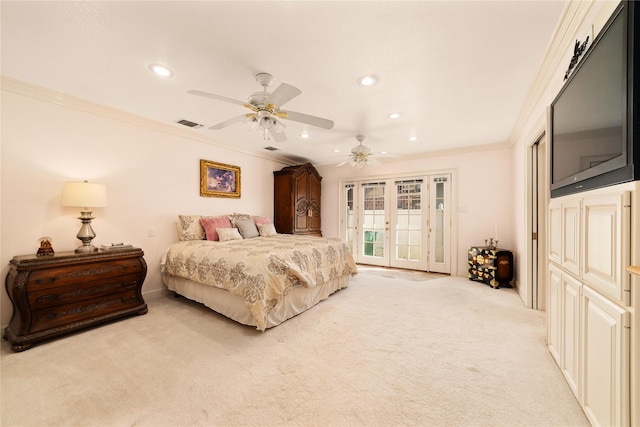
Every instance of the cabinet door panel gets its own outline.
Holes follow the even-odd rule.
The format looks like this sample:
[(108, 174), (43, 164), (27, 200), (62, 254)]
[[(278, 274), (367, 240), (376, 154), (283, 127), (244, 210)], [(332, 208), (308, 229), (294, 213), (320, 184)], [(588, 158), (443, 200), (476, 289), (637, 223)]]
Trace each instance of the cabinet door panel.
[(567, 274), (563, 274), (561, 283), (562, 319), (562, 359), (561, 368), (568, 383), (574, 394), (578, 396), (579, 391), (580, 371), (580, 301), (581, 283), (574, 278)]
[(562, 203), (562, 250), (561, 255), (562, 261), (561, 263), (563, 268), (577, 276), (580, 276), (580, 233), (581, 229), (580, 224), (580, 200), (569, 200)]
[(559, 366), (562, 364), (561, 359), (561, 315), (561, 286), (562, 274), (560, 269), (551, 262), (548, 269), (548, 294), (547, 309), (548, 333), (547, 337), (549, 350)]
[(549, 246), (549, 259), (558, 265), (561, 265), (562, 227), (562, 211), (560, 202), (552, 201), (549, 208), (549, 234), (548, 238)]
[(584, 199), (583, 220), (584, 239), (583, 252), (584, 267), (583, 277), (585, 282), (600, 292), (621, 304), (628, 305), (630, 301), (625, 301), (624, 289), (629, 289), (629, 279), (624, 270), (630, 259), (630, 216), (627, 208), (630, 204), (630, 192), (624, 192), (616, 195), (588, 198)]
[(629, 312), (599, 294), (588, 286), (583, 286), (582, 309), (582, 346), (581, 353), (583, 364), (582, 375), (582, 404), (588, 418), (594, 426), (629, 426), (629, 328), (624, 327), (629, 323)]

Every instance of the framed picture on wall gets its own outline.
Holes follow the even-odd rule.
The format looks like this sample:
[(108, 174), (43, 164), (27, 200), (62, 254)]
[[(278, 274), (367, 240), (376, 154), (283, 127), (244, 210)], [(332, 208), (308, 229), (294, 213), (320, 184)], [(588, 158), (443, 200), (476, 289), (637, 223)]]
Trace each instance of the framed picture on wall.
[(217, 197), (240, 198), (241, 192), (241, 174), (240, 167), (200, 159), (200, 195), (204, 197)]

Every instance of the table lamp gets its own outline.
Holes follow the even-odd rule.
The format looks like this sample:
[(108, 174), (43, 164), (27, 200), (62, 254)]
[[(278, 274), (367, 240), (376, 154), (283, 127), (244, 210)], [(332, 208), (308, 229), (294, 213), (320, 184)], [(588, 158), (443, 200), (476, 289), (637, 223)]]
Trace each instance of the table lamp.
[(99, 249), (91, 244), (91, 241), (96, 235), (91, 226), (91, 222), (93, 219), (91, 208), (103, 207), (107, 206), (106, 186), (102, 184), (89, 183), (85, 181), (83, 182), (67, 182), (64, 187), (61, 206), (78, 207), (82, 207), (81, 216), (77, 218), (80, 219), (82, 223), (81, 227), (76, 237), (82, 241), (82, 245), (75, 250), (76, 253), (81, 253), (97, 251)]

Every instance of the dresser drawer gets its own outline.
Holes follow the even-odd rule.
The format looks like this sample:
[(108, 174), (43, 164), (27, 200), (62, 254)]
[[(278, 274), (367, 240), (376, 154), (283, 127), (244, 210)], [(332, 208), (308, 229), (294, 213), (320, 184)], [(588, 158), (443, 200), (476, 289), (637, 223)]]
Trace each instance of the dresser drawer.
[(29, 332), (34, 333), (54, 328), (72, 324), (84, 321), (88, 319), (94, 319), (134, 307), (140, 306), (141, 302), (135, 289), (129, 291), (98, 298), (90, 299), (78, 302), (54, 306), (46, 309), (34, 311), (32, 317), (32, 321)]
[(137, 290), (141, 282), (141, 277), (139, 274), (119, 277), (114, 279), (107, 279), (63, 286), (50, 287), (29, 292), (28, 297), (30, 306), (33, 311), (38, 310), (58, 305), (100, 297), (111, 294), (123, 292), (129, 290)]
[(75, 284), (80, 284), (88, 281), (92, 281), (139, 273), (143, 272), (143, 266), (140, 258), (132, 258), (128, 259), (114, 260), (107, 262), (98, 262), (81, 265), (70, 266), (54, 268), (43, 270), (36, 270), (31, 273), (28, 280), (28, 285), (30, 292), (42, 289), (56, 288), (60, 286)]

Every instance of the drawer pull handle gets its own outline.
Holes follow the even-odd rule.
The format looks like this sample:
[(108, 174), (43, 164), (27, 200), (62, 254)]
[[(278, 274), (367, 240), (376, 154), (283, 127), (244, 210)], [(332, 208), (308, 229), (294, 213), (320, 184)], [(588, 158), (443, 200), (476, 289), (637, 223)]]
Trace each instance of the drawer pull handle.
[(49, 284), (54, 283), (57, 279), (56, 275), (48, 278), (42, 279), (39, 278), (35, 280), (36, 284), (42, 285), (43, 284)]

